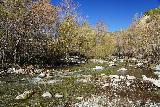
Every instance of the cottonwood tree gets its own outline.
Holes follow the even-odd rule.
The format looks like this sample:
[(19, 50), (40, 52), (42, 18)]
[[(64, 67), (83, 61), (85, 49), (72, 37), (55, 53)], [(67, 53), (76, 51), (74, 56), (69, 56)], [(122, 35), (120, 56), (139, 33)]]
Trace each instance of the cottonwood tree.
[(51, 36), (51, 34), (53, 27), (52, 27), (55, 22), (57, 18), (57, 8), (53, 6), (51, 6), (47, 0), (37, 1), (27, 0), (29, 1), (23, 0), (6, 0), (1, 4), (0, 8), (1, 10), (1, 28), (2, 35), (1, 40), (1, 52), (3, 57), (2, 58), (2, 62), (19, 63), (23, 63), (31, 61), (31, 59), (36, 61), (36, 57), (42, 55), (45, 51), (47, 47), (46, 44), (47, 44), (46, 40)]

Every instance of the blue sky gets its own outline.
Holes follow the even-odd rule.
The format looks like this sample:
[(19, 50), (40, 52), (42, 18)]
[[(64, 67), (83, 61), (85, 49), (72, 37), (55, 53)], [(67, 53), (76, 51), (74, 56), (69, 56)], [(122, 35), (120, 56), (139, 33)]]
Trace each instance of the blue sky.
[[(87, 19), (91, 25), (95, 25), (97, 21), (101, 20), (105, 22), (108, 26), (109, 27), (109, 31), (117, 31), (123, 28), (127, 28), (131, 23), (133, 18), (136, 13), (143, 13), (147, 10), (155, 8), (159, 6), (160, 6), (160, 0), (73, 0), (80, 4), (79, 10), (83, 16), (87, 16), (88, 17)], [(53, 4), (57, 4), (57, 3), (62, 0), (51, 0)]]

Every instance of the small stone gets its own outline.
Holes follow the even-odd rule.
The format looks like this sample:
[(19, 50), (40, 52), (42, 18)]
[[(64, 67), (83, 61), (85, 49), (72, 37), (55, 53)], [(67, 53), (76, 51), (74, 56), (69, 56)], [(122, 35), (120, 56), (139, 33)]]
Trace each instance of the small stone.
[(142, 63), (138, 63), (137, 66), (140, 67), (144, 64)]
[(124, 61), (124, 59), (119, 59), (119, 60), (122, 64)]
[(45, 92), (42, 96), (42, 97), (47, 98), (51, 98), (52, 96), (49, 92)]
[(78, 97), (75, 99), (80, 100), (84, 99), (82, 98), (84, 97)]
[(127, 71), (127, 69), (125, 68), (121, 68), (117, 71)]
[(109, 85), (109, 83), (105, 83), (102, 87), (103, 88), (110, 86)]
[(137, 59), (136, 58), (132, 58), (132, 61), (136, 61)]
[(44, 73), (40, 73), (38, 76), (38, 77), (43, 78), (47, 75)]
[(127, 79), (130, 80), (136, 79), (136, 77), (132, 76), (126, 75)]
[(103, 70), (105, 68), (101, 66), (95, 66), (97, 67), (93, 68), (93, 70)]
[(110, 68), (112, 66), (116, 66), (116, 64), (112, 61), (110, 62), (109, 63)]
[(55, 98), (62, 98), (64, 96), (57, 93), (55, 94)]

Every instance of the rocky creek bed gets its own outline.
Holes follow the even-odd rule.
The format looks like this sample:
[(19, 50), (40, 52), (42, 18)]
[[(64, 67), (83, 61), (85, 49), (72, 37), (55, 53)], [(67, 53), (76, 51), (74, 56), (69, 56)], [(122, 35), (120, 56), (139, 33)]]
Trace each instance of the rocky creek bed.
[(136, 107), (145, 106), (160, 107), (160, 84), (159, 71), (156, 72), (152, 70), (148, 70), (142, 69), (138, 63), (133, 63), (125, 65), (124, 61), (120, 60), (107, 61), (99, 60), (91, 60), (89, 63), (83, 64), (77, 66), (52, 69), (53, 68), (38, 69), (34, 69), (37, 73), (31, 75), (15, 73), (5, 74), (1, 74), (0, 79), (0, 106), (3, 107), (118, 107)]

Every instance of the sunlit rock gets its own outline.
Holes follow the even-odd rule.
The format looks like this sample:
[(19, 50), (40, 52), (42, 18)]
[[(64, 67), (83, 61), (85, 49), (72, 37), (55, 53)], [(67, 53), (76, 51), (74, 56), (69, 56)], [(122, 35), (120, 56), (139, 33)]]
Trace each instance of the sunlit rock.
[(78, 97), (75, 99), (80, 100), (84, 99), (82, 98), (84, 97)]
[(31, 82), (36, 83), (42, 81), (42, 78), (38, 77), (34, 77), (36, 78), (33, 78)]
[(112, 60), (115, 62), (118, 60), (116, 58)]
[(24, 69), (19, 68), (21, 69), (12, 68), (9, 68), (7, 71), (7, 73), (13, 73), (20, 74), (24, 74), (24, 72), (25, 74)]
[(112, 66), (116, 66), (116, 64), (112, 61), (110, 62), (109, 63), (110, 68)]
[(157, 80), (158, 79), (149, 78), (144, 75), (142, 75), (143, 80), (146, 81), (150, 81), (151, 82), (156, 86), (160, 88), (160, 80), (159, 79)]
[(101, 66), (95, 66), (97, 67), (93, 68), (93, 70), (103, 70), (105, 68)]
[(87, 80), (82, 78), (83, 79), (78, 79), (77, 82), (87, 83), (88, 81)]
[(119, 68), (121, 69), (117, 70), (117, 74), (120, 75), (124, 75), (126, 73), (127, 69), (125, 68)]
[(56, 93), (55, 96), (55, 98), (62, 98), (64, 96), (58, 93)]
[(135, 78), (137, 77), (133, 76), (126, 75), (126, 78), (129, 80), (137, 79)]
[(126, 83), (127, 87), (128, 86), (131, 84), (128, 80)]
[(155, 75), (158, 75), (159, 80), (160, 78), (160, 72), (154, 72)]
[(75, 104), (75, 107), (104, 107), (102, 106), (107, 104), (107, 99), (105, 97), (101, 96), (92, 96), (92, 97), (86, 100), (84, 100)]
[(47, 98), (51, 98), (52, 97), (51, 93), (47, 92), (43, 93), (42, 97)]
[(101, 75), (102, 77), (107, 75), (103, 73)]
[(124, 59), (119, 59), (119, 60), (122, 64), (124, 61)]
[(120, 75), (119, 78), (121, 79), (125, 79), (127, 77)]
[(109, 83), (104, 83), (106, 84), (103, 84), (102, 88), (108, 87), (109, 85)]
[(40, 73), (38, 76), (38, 77), (43, 78), (46, 76), (46, 73)]
[(120, 68), (120, 69), (116, 71), (127, 71), (127, 69), (125, 68)]
[(136, 64), (138, 67), (142, 67), (143, 65), (143, 63), (140, 63), (140, 62)]
[(8, 68), (7, 73), (14, 73), (16, 69), (14, 68)]
[(137, 61), (137, 59), (135, 58), (130, 59), (133, 61)]
[(156, 65), (156, 68), (155, 66), (154, 70), (159, 71), (160, 71), (160, 65)]
[(26, 91), (22, 94), (18, 95), (15, 99), (20, 100), (24, 100), (29, 98), (29, 96), (30, 98), (33, 93), (32, 89), (31, 91)]

